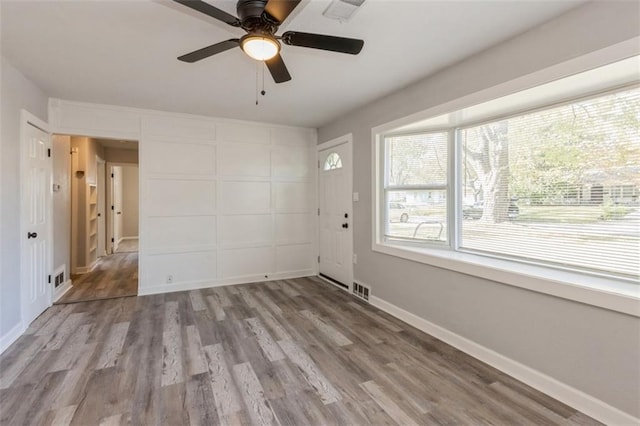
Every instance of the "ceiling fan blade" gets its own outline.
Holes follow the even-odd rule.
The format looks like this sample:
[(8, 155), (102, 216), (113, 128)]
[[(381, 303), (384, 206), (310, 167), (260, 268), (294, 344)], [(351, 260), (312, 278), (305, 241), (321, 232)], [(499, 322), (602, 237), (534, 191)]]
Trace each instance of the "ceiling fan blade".
[(181, 56), (176, 59), (184, 62), (193, 63), (211, 56), (239, 46), (239, 39), (230, 39), (225, 41), (208, 46), (203, 48)]
[(282, 83), (291, 80), (291, 77), (283, 60), (280, 54), (278, 54), (270, 59), (265, 61), (266, 65), (270, 72), (273, 78), (276, 83)]
[(298, 5), (302, 0), (269, 0), (266, 5), (264, 10), (268, 15), (276, 20), (280, 23), (284, 22), (284, 21), (289, 15)]
[(240, 20), (236, 17), (222, 10), (215, 7), (210, 4), (200, 0), (173, 0), (176, 2), (183, 5), (221, 21), (238, 28), (241, 24)]
[(363, 40), (340, 37), (317, 34), (289, 31), (283, 34), (281, 38), (284, 43), (288, 45), (312, 48), (350, 54), (357, 55), (362, 49), (364, 44)]

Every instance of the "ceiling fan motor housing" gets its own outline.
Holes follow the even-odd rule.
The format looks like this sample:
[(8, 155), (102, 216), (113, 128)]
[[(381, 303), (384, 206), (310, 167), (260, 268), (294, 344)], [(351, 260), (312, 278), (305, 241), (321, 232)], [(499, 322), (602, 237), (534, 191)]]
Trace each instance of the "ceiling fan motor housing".
[(237, 4), (237, 14), (241, 22), (241, 27), (249, 32), (256, 32), (270, 34), (274, 34), (277, 30), (280, 23), (265, 12), (265, 7), (267, 3), (267, 0), (239, 0)]

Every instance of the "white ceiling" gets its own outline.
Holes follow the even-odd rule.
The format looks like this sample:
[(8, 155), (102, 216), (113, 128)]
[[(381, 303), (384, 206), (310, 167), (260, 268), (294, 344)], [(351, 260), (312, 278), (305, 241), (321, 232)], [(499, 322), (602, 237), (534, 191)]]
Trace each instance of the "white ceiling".
[[(343, 23), (325, 18), (322, 13), (330, 2), (326, 0), (304, 0), (280, 29), (322, 33), (364, 39), (366, 44), (360, 55), (354, 56), (284, 45), (282, 55), (293, 78), (290, 82), (276, 85), (266, 70), (264, 76), (266, 94), (256, 107), (256, 70), (264, 69), (237, 48), (194, 64), (181, 63), (176, 57), (216, 42), (241, 36), (243, 32), (168, 0), (36, 1), (12, 1), (0, 0), (2, 55), (52, 97), (72, 100), (313, 127), (319, 127), (356, 108), (388, 94), (464, 58), (533, 27), (579, 4), (582, 0), (429, 1), (367, 0), (350, 22)], [(211, 0), (213, 4), (235, 15), (235, 1)]]

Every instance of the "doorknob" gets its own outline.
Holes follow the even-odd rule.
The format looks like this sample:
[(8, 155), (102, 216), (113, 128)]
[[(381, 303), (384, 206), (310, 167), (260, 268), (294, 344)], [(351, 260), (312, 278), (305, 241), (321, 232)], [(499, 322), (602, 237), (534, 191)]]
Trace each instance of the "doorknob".
[(348, 223), (344, 223), (343, 225), (342, 223), (342, 228), (343, 228), (347, 229), (348, 227)]
[(28, 239), (35, 238), (37, 238), (37, 233), (35, 232), (28, 232)]

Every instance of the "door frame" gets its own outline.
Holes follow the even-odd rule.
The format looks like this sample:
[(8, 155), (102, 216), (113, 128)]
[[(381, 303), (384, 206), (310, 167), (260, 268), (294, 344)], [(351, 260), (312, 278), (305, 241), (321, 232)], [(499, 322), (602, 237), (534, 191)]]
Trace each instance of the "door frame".
[[(322, 172), (320, 161), (320, 152), (341, 145), (345, 145), (350, 153), (350, 165), (347, 179), (350, 183), (351, 200), (353, 200), (353, 133), (349, 133), (320, 144), (316, 145), (316, 161), (317, 165), (316, 172), (316, 180), (317, 184), (316, 199), (316, 227), (317, 255), (319, 259), (320, 247), (320, 219), (319, 215), (321, 191), (320, 186), (321, 185), (320, 176)], [(349, 215), (351, 218), (352, 227), (351, 225), (352, 232), (350, 233), (351, 239), (350, 244), (352, 252), (348, 263), (349, 275), (348, 289), (341, 286), (336, 285), (332, 282), (320, 276), (320, 265), (319, 261), (315, 262), (316, 267), (315, 271), (318, 277), (332, 284), (341, 289), (350, 293), (352, 292), (354, 277), (353, 255), (354, 247), (353, 241), (354, 229), (353, 201), (349, 204)]]
[[(27, 110), (20, 109), (20, 183), (19, 187), (20, 201), (20, 287), (21, 291), (20, 298), (20, 312), (22, 327), (26, 328), (37, 316), (33, 318), (26, 318), (27, 307), (26, 292), (22, 291), (25, 284), (27, 271), (24, 266), (26, 263), (25, 259), (27, 255), (26, 244), (24, 237), (27, 232), (27, 225), (24, 219), (25, 215), (23, 199), (25, 194), (26, 176), (26, 157), (28, 126), (33, 126), (48, 134), (49, 149), (51, 149), (51, 133), (48, 123), (38, 118)], [(53, 216), (52, 179), (52, 170), (51, 168), (49, 179), (49, 187), (46, 193), (46, 200), (45, 204), (47, 225), (46, 238), (49, 243), (46, 252), (46, 267), (47, 275), (50, 275), (52, 271), (53, 247)], [(48, 308), (52, 305), (53, 292), (51, 283), (47, 283), (46, 287), (47, 301)], [(52, 166), (52, 157), (49, 157), (49, 161)]]

